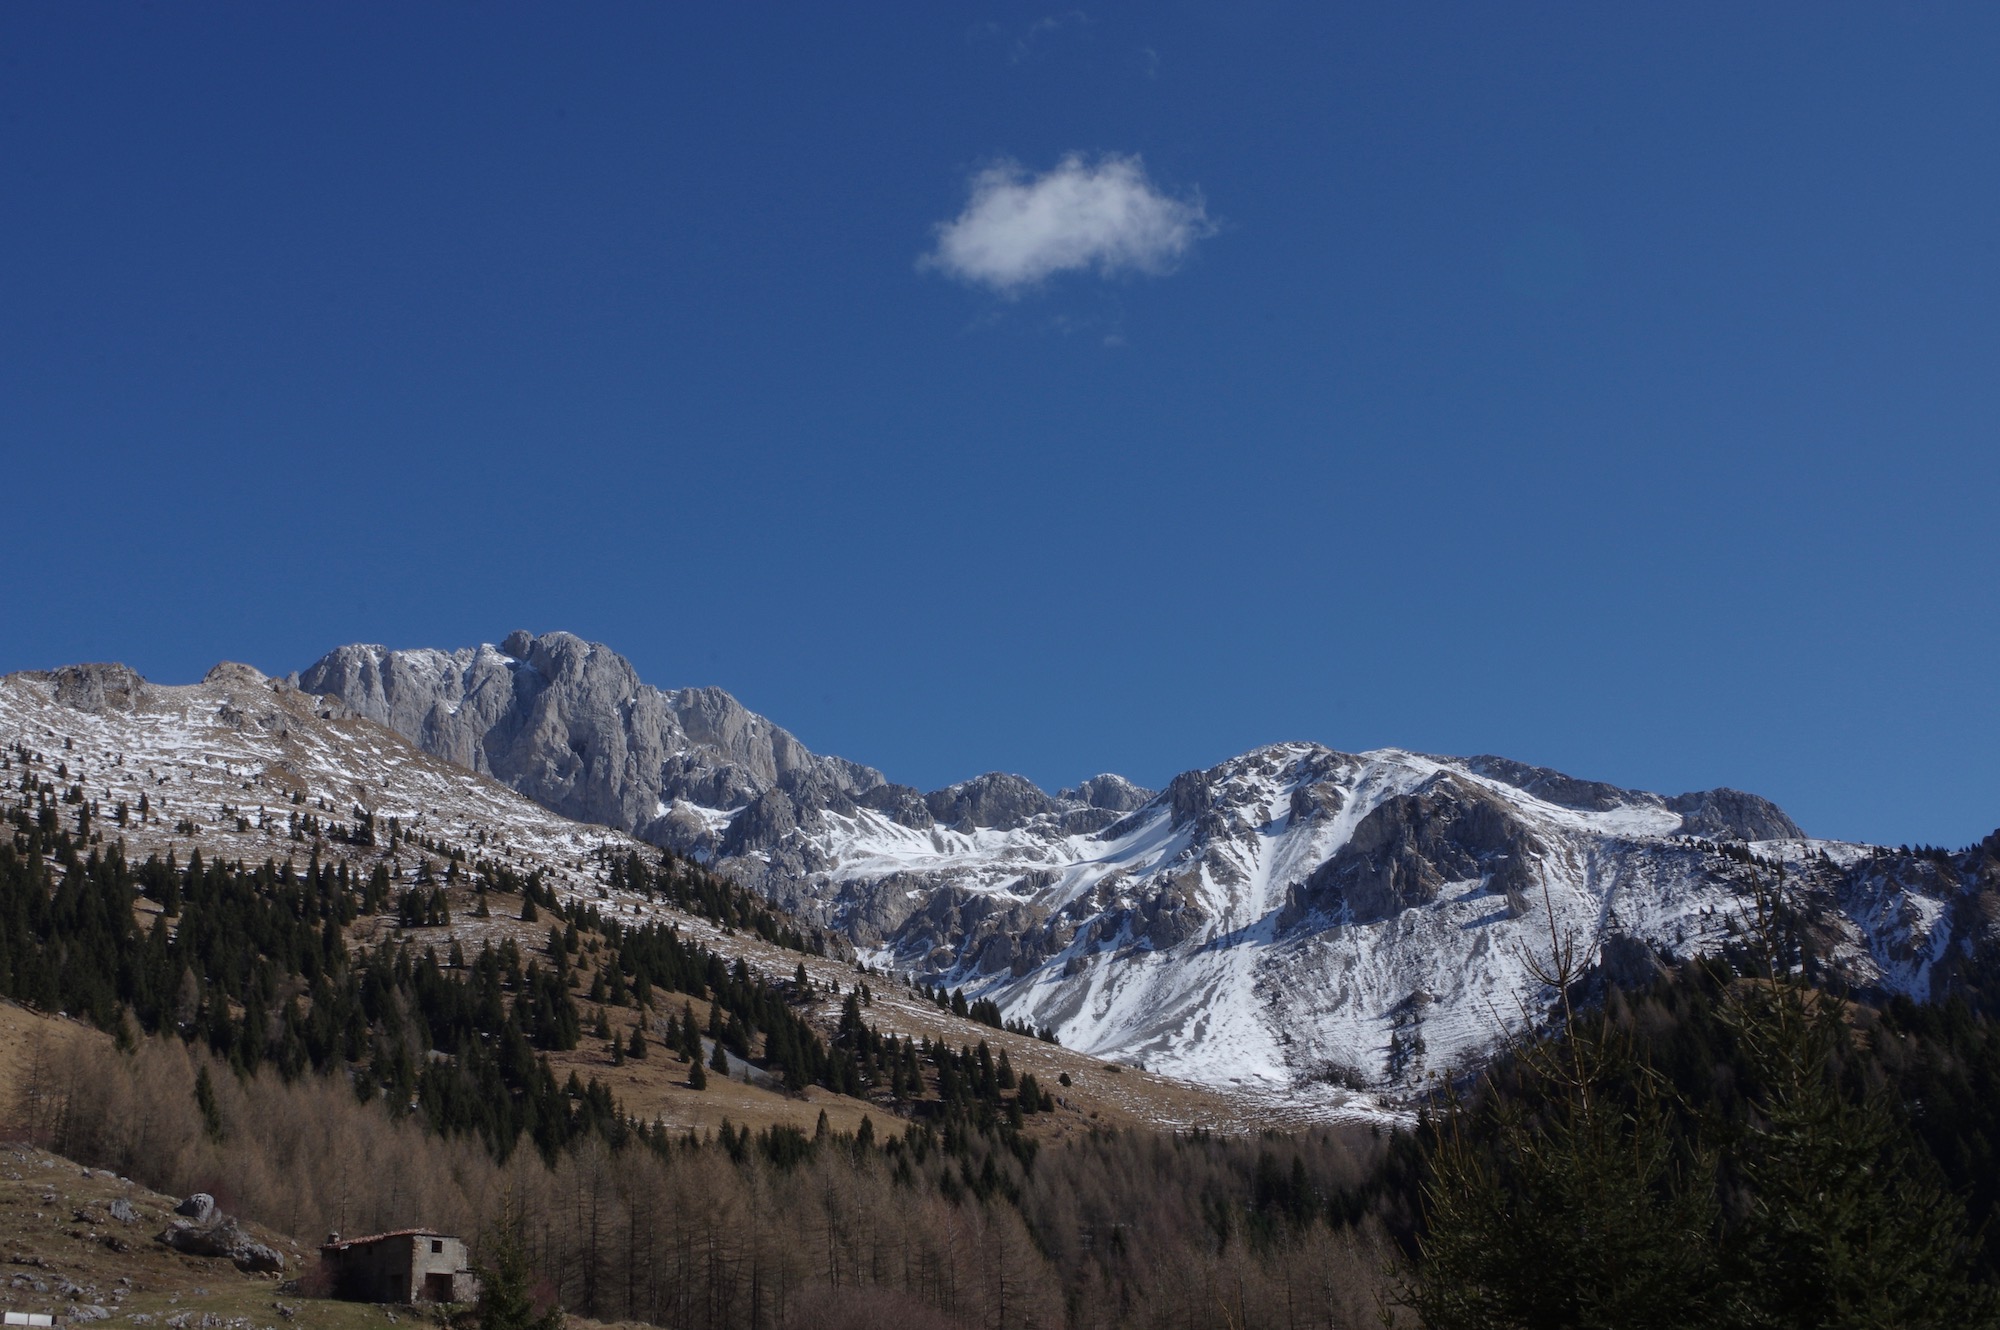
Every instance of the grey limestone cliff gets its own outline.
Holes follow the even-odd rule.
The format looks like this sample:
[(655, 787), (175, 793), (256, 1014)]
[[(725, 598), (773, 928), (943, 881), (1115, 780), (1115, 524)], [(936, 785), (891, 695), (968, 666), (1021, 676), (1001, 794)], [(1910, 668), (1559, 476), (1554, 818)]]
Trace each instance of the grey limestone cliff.
[(675, 848), (698, 850), (710, 820), (673, 808), (677, 800), (711, 810), (743, 810), (774, 789), (800, 788), (821, 802), (847, 800), (884, 784), (880, 773), (846, 760), (815, 755), (796, 739), (715, 687), (663, 691), (641, 682), (628, 659), (567, 633), (515, 633), (499, 644), (454, 651), (393, 651), (374, 645), (346, 645), (328, 654), (299, 676), (304, 691), (338, 696), (359, 714), (396, 730), (436, 755), (493, 776), (562, 815), (619, 828)]

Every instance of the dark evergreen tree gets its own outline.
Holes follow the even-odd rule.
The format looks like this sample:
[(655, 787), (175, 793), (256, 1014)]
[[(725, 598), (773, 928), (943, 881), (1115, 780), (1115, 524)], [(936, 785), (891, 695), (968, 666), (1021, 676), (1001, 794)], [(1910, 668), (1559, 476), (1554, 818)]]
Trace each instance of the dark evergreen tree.
[(208, 1066), (204, 1063), (198, 1071), (195, 1086), (195, 1097), (206, 1135), (212, 1140), (220, 1141), (224, 1134), (224, 1126), (218, 1101)]
[(504, 1221), (482, 1244), (482, 1257), (473, 1265), (481, 1290), (471, 1312), (479, 1330), (561, 1330), (566, 1321), (560, 1308), (553, 1305), (537, 1316), (530, 1291), (532, 1267), (514, 1225)]
[[(1681, 1149), (1669, 1127), (1658, 1080), (1600, 1025), (1579, 1026), (1569, 1000), (1583, 972), (1574, 940), (1558, 933), (1552, 907), (1549, 918), (1553, 960), (1537, 976), (1559, 995), (1566, 1039), (1528, 1042), (1517, 1054), (1520, 1076), (1530, 1093), (1514, 1096), (1490, 1094), (1476, 1107), (1458, 1105), (1430, 1124), (1429, 1177), (1423, 1187), (1426, 1229), (1419, 1241), (1421, 1276), (1405, 1295), (1431, 1330), (1655, 1330), (1718, 1325), (1723, 1308), (1713, 1156)], [(1621, 1072), (1640, 1091), (1623, 1103), (1605, 1088)], [(1551, 1277), (1550, 1260), (1561, 1261), (1561, 1277)]]
[(1959, 1199), (1940, 1187), (1878, 1092), (1844, 1090), (1837, 1077), (1837, 1059), (1847, 1042), (1842, 1003), (1781, 980), (1750, 985), (1731, 1013), (1746, 1061), (1758, 1084), (1753, 1122), (1734, 1142), (1750, 1205), (1730, 1248), (1747, 1327), (1991, 1326), (2000, 1316), (1991, 1292), (1967, 1281), (1973, 1248)]

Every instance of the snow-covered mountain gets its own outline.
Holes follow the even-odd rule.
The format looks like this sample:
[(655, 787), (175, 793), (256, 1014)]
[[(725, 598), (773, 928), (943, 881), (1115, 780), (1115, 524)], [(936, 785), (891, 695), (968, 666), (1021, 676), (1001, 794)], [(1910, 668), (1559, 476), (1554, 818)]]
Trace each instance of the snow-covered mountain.
[(1066, 1044), (1211, 1084), (1307, 1094), (1316, 1082), (1401, 1087), (1485, 1049), (1546, 1007), (1535, 969), (1558, 935), (1577, 939), (1605, 973), (1642, 979), (1653, 960), (1721, 946), (1742, 921), (1753, 872), (1781, 863), (1810, 917), (1819, 956), (1850, 985), (1921, 995), (1991, 937), (2000, 838), (1950, 860), (1810, 839), (1770, 801), (1727, 788), (1662, 798), (1493, 757), (1443, 758), (1392, 749), (1352, 756), (1308, 743), (1274, 745), (1175, 779), (1158, 793), (1106, 774), (1054, 794), (1000, 772), (927, 793), (892, 783), (872, 768), (812, 752), (717, 689), (654, 690), (617, 653), (566, 634), (514, 634), (501, 644), (449, 653), (343, 646), (303, 673), (300, 683), (567, 814), (605, 822), (706, 861), (845, 936), (881, 965), (996, 998), (1009, 1016), (1055, 1027)]
[[(662, 895), (634, 891), (619, 870), (631, 854), (653, 859), (654, 851), (622, 832), (557, 815), (500, 783), (432, 755), (332, 698), (314, 696), (244, 665), (224, 663), (188, 686), (152, 684), (121, 664), (88, 664), (0, 676), (0, 812), (70, 834), (86, 856), (119, 853), (134, 864), (154, 855), (296, 872), (341, 867), (356, 884), (386, 871), (394, 893), (434, 882), (447, 884), (453, 915), (445, 924), (405, 930), (393, 908), (354, 922), (348, 937), (357, 946), (412, 944), (440, 956), (511, 942), (532, 953), (546, 938), (547, 923), (522, 921), (510, 910), (479, 911), (472, 880), (535, 875), (567, 905), (586, 904), (627, 925), (658, 923), (771, 981), (789, 980), (802, 964), (811, 982), (793, 1009), (832, 1035), (843, 1012), (842, 988), (855, 982), (853, 951), (840, 938), (804, 929), (810, 955), (775, 945), (753, 928), (729, 926), (709, 912), (684, 910)], [(1010, 1053), (1013, 1066), (1066, 1089), (1068, 1130), (1111, 1124), (1238, 1131), (1276, 1122), (1294, 1125), (1343, 1113), (1340, 1095), (1298, 1105), (1275, 1105), (1146, 1073), (1110, 1074), (1090, 1056), (941, 1012), (929, 996), (877, 978), (869, 1002), (869, 1023), (886, 1033), (967, 1045), (983, 1039)], [(676, 1125), (713, 1124), (698, 1108)], [(20, 850), (23, 842), (10, 831), (0, 855)], [(668, 1122), (692, 1107), (665, 1104)]]
[(398, 884), (412, 883), (428, 853), (388, 850), (391, 830), (471, 848), (524, 876), (537, 870), (558, 893), (597, 897), (600, 852), (644, 848), (620, 833), (560, 816), (498, 782), (432, 756), (393, 731), (359, 717), (336, 699), (306, 694), (287, 680), (270, 680), (248, 665), (223, 662), (196, 685), (153, 685), (123, 664), (86, 664), (0, 676), (0, 745), (44, 753), (61, 787), (48, 791), (67, 821), (87, 812), (98, 835), (124, 844), (127, 859), (194, 852), (247, 863), (351, 859), (364, 874), (376, 859), (390, 855)]
[(996, 773), (927, 794), (888, 781), (871, 767), (812, 753), (793, 736), (715, 687), (663, 691), (642, 683), (629, 662), (609, 649), (562, 632), (536, 636), (517, 631), (502, 643), (449, 652), (354, 645), (334, 650), (297, 677), (303, 691), (337, 698), (355, 713), (395, 730), (437, 756), (491, 776), (562, 815), (614, 827), (726, 869), (808, 916), (833, 918), (822, 880), (833, 865), (820, 850), (827, 817), (875, 813), (885, 825), (926, 832), (938, 827), (1020, 828), (1050, 820), (1067, 835), (1104, 829), (1154, 796), (1116, 776), (1101, 775), (1052, 797), (1021, 777)]

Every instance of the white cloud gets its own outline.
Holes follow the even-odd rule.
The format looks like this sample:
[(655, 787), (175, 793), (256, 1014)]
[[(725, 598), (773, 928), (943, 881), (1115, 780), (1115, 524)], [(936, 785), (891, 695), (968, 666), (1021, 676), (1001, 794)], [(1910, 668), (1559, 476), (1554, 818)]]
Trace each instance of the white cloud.
[(957, 218), (938, 225), (936, 247), (920, 260), (920, 267), (936, 269), (1011, 296), (1059, 272), (1091, 269), (1104, 276), (1126, 271), (1157, 274), (1171, 270), (1196, 242), (1215, 231), (1198, 195), (1183, 201), (1164, 194), (1151, 183), (1138, 156), (1105, 155), (1093, 163), (1074, 153), (1049, 172), (1035, 177), (1014, 162), (1003, 162), (974, 175), (967, 205)]

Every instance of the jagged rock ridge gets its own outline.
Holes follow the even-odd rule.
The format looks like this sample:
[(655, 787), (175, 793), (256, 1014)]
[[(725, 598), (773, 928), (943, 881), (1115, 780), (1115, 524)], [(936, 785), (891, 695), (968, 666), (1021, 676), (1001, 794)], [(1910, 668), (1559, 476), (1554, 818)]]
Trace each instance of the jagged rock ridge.
[(880, 773), (856, 764), (812, 754), (788, 732), (751, 713), (719, 688), (692, 688), (665, 692), (641, 683), (626, 658), (563, 632), (538, 636), (516, 632), (500, 645), (455, 651), (389, 651), (379, 646), (351, 645), (332, 651), (300, 676), (300, 686), (311, 693), (337, 696), (358, 714), (396, 730), (436, 755), (493, 776), (564, 816), (613, 826), (669, 844), (699, 833), (673, 824), (671, 804), (683, 800), (707, 809), (741, 809), (769, 790), (799, 791), (808, 799), (840, 805), (885, 784)]
[(815, 754), (717, 689), (656, 691), (617, 654), (565, 634), (514, 634), (500, 645), (450, 653), (342, 647), (301, 675), (301, 684), (399, 730), (433, 752), (489, 773), (557, 811), (608, 823), (711, 862), (808, 918), (842, 931), (877, 962), (993, 995), (1011, 1015), (1056, 1026), (1066, 1043), (1214, 1083), (1296, 1087), (1315, 1078), (1404, 1085), (1485, 1046), (1541, 999), (1530, 957), (1547, 949), (1551, 919), (1629, 969), (1644, 956), (1712, 948), (1723, 943), (1750, 884), (1749, 845), (1814, 891), (1827, 955), (1853, 983), (1924, 993), (1940, 960), (1971, 935), (1956, 914), (1961, 882), (1881, 870), (1874, 850), (1811, 840), (1769, 800), (1725, 788), (1663, 798), (1494, 757), (1440, 758), (1390, 749), (1355, 756), (1308, 744), (1278, 744), (1175, 779), (1158, 794), (1105, 774), (1051, 795), (1021, 777), (995, 772), (929, 793), (892, 783), (869, 767)]
[[(633, 921), (656, 918), (714, 940), (720, 926), (620, 888), (605, 864), (651, 849), (625, 833), (558, 815), (507, 786), (428, 753), (393, 730), (360, 716), (337, 698), (303, 692), (293, 679), (270, 679), (248, 665), (224, 661), (194, 685), (155, 685), (122, 664), (86, 664), (0, 675), (0, 747), (9, 750), (9, 781), (25, 778), (15, 747), (40, 755), (35, 770), (56, 777), (44, 791), (12, 790), (22, 799), (56, 799), (63, 823), (138, 862), (151, 855), (257, 863), (346, 862), (360, 881), (378, 866), (389, 872), (392, 893), (452, 874), (445, 845), (526, 877), (534, 873), (562, 899), (587, 898)], [(852, 959), (852, 948), (839, 936), (803, 923), (800, 930), (814, 949), (837, 961)], [(451, 939), (470, 941), (494, 925), (462, 917), (451, 926)]]
[(865, 808), (920, 832), (940, 826), (1007, 830), (1048, 818), (1075, 832), (1102, 829), (1153, 794), (1115, 775), (1102, 774), (1051, 797), (1020, 776), (993, 773), (930, 793), (890, 783), (876, 769), (812, 753), (793, 736), (717, 688), (658, 689), (641, 682), (629, 661), (607, 648), (565, 633), (514, 633), (499, 644), (449, 651), (356, 645), (338, 647), (297, 677), (303, 691), (336, 698), (355, 714), (392, 728), (433, 754), (491, 776), (564, 816), (607, 825), (704, 860), (728, 864), (782, 902), (809, 904), (794, 883), (831, 866), (809, 841), (828, 813), (850, 815)]

